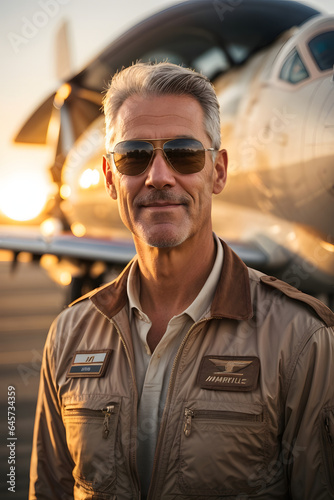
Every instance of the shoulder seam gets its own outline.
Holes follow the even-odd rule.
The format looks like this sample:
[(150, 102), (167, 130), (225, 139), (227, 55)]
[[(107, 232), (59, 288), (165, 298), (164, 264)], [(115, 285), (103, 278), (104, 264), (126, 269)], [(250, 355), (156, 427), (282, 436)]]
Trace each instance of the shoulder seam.
[(305, 304), (310, 307), (325, 324), (329, 327), (334, 326), (334, 313), (324, 304), (320, 301), (314, 297), (306, 294), (293, 287), (287, 283), (280, 280), (274, 277), (265, 275), (260, 278), (260, 282), (265, 285), (277, 290), (281, 293), (287, 297), (291, 299)]

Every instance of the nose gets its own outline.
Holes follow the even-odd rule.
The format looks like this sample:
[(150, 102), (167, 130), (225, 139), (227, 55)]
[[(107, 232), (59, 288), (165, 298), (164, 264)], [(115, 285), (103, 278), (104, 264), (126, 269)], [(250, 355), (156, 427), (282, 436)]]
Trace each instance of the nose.
[(157, 189), (162, 189), (166, 187), (172, 187), (176, 184), (175, 175), (174, 171), (167, 161), (162, 150), (160, 148), (156, 148), (153, 154), (153, 157), (147, 171), (145, 185), (149, 187), (153, 187)]

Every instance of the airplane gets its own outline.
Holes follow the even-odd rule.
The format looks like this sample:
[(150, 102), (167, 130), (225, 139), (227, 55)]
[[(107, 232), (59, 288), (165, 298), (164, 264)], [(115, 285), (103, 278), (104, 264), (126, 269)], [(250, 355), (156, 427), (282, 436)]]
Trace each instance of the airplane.
[(113, 42), (85, 68), (66, 82), (46, 100), (24, 124), (16, 138), (17, 142), (44, 144), (50, 140), (50, 129), (56, 130), (51, 139), (55, 145), (55, 162), (51, 169), (54, 181), (58, 184), (59, 194), (53, 213), (66, 230), (53, 233), (52, 220), (48, 219), (41, 224), (42, 233), (3, 227), (0, 231), (0, 247), (15, 252), (28, 251), (37, 258), (47, 255), (57, 256), (57, 264), (48, 265), (53, 273), (67, 262), (76, 263), (72, 284), (72, 299), (103, 279), (107, 268), (126, 265), (135, 252), (130, 234), (121, 223), (116, 204), (106, 194), (100, 165), (104, 147), (104, 126), (101, 108), (102, 93), (114, 72), (137, 61), (168, 61), (188, 66), (207, 75), (214, 84), (221, 105), (222, 145), (229, 154), (229, 176), (227, 186), (213, 201), (213, 225), (215, 232), (229, 243), (247, 265), (275, 275), (302, 290), (319, 296), (332, 308), (334, 293), (334, 171), (333, 167), (334, 145), (334, 18), (298, 2), (287, 0), (189, 0), (158, 13), (135, 26)]

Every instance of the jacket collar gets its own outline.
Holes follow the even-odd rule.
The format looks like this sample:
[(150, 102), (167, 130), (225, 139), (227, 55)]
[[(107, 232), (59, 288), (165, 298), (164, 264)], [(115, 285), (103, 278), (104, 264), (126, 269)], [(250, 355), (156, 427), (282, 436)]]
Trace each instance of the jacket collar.
[(211, 308), (211, 313), (213, 317), (222, 317), (231, 319), (242, 320), (250, 319), (253, 315), (248, 269), (244, 263), (232, 250), (224, 241), (220, 240), (223, 246), (224, 252), (224, 259), (221, 274)]
[[(240, 320), (250, 319), (253, 314), (251, 299), (248, 270), (245, 264), (241, 260), (226, 243), (220, 240), (224, 250), (224, 259), (221, 274), (211, 308), (211, 316), (217, 318), (226, 318)], [(111, 318), (127, 305), (127, 280), (130, 267), (135, 257), (126, 267), (116, 280), (87, 295), (94, 304), (98, 310), (102, 312), (106, 317)]]

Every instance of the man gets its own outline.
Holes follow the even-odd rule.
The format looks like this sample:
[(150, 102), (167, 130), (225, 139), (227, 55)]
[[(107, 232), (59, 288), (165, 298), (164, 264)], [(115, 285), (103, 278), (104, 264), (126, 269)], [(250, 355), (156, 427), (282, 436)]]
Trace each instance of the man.
[(227, 153), (220, 149), (219, 106), (213, 88), (206, 78), (190, 70), (166, 63), (156, 65), (136, 64), (115, 76), (105, 97), (106, 131), (106, 154), (103, 163), (107, 192), (117, 201), (121, 218), (133, 235), (137, 254), (118, 279), (74, 303), (57, 318), (50, 330), (43, 361), (32, 456), (30, 498), (119, 499), (263, 499), (334, 499), (334, 343), (333, 332), (334, 316), (324, 305), (281, 282), (246, 267), (230, 248), (211, 232), (211, 196), (221, 192), (226, 184)]

